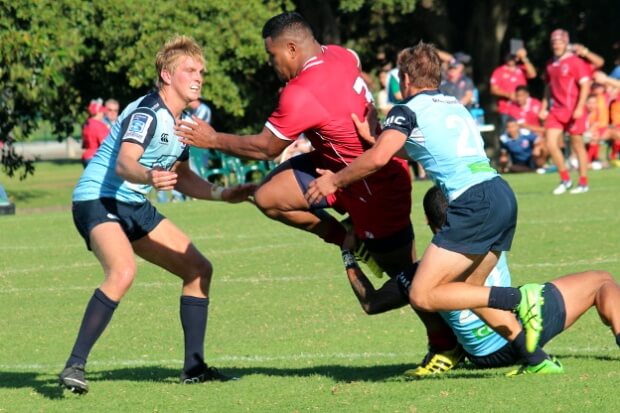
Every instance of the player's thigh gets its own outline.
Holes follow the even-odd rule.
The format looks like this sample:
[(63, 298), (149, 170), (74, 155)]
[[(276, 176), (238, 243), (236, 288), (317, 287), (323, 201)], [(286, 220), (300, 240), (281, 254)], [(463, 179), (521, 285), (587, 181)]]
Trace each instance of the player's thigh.
[(583, 314), (594, 305), (597, 292), (604, 283), (612, 279), (608, 273), (603, 271), (587, 271), (579, 273), (570, 274), (551, 281), (552, 284), (556, 286), (563, 298), (566, 312), (565, 328), (570, 327)]
[(416, 260), (414, 242), (413, 240), (410, 241), (396, 247), (392, 248), (388, 251), (371, 251), (372, 256), (380, 267), (386, 271), (388, 275), (393, 276), (397, 274)]
[(90, 243), (90, 247), (102, 266), (106, 275), (115, 274), (124, 274), (132, 279), (135, 275), (137, 267), (132, 246), (127, 236), (118, 222), (104, 222), (93, 227), (89, 235)]
[(210, 274), (211, 268), (209, 261), (201, 254), (191, 241), (188, 236), (184, 233), (168, 219), (163, 219), (154, 229), (145, 236), (137, 240), (132, 243), (134, 249), (137, 254), (146, 260), (165, 269), (170, 272), (186, 280), (190, 280), (203, 275)]
[(289, 160), (282, 164), (275, 170), (270, 173), (256, 191), (254, 197), (257, 206), (262, 209), (276, 209), (285, 211), (304, 210), (308, 210), (309, 206), (299, 185), (294, 169), (292, 168)]
[(419, 265), (415, 276), (413, 280), (411, 289), (416, 293), (422, 293), (442, 284), (455, 281), (464, 281), (469, 272), (473, 262), (470, 258), (460, 253), (441, 248), (431, 243), (426, 251)]

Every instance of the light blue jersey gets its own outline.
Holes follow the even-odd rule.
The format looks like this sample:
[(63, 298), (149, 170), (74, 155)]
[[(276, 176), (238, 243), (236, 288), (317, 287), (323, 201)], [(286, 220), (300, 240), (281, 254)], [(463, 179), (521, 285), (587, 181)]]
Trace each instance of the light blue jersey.
[[(439, 312), (442, 317), (451, 328), (455, 334), (459, 342), (467, 353), (479, 357), (488, 355), (498, 350), (507, 344), (507, 341), (481, 320), (470, 310)], [(509, 287), (511, 284), (511, 276), (508, 267), (506, 257), (506, 253), (502, 252), (497, 264), (485, 281), (485, 286), (494, 286)]]
[[(439, 312), (440, 315), (456, 335), (458, 341), (468, 354), (479, 357), (486, 356), (500, 349), (507, 344), (507, 341), (481, 320), (470, 310), (458, 310), (460, 311)], [(500, 286), (507, 287), (511, 285), (511, 276), (507, 264), (506, 253), (502, 252), (497, 264), (486, 279), (485, 286)], [(411, 284), (417, 268), (417, 262), (411, 271), (405, 271), (397, 275), (397, 281), (401, 292), (406, 299), (408, 299)]]
[(497, 172), (492, 168), (484, 150), (484, 144), (479, 131), (470, 113), (455, 97), (443, 95), (437, 90), (420, 92), (400, 104), (394, 106), (389, 112), (384, 125), (384, 129), (393, 129), (404, 133), (407, 137), (405, 148), (409, 157), (413, 160), (420, 162), (435, 184), (439, 187), (450, 202), (454, 200), (468, 188), (497, 176)]
[(135, 184), (127, 181), (116, 174), (115, 168), (121, 143), (128, 142), (142, 146), (145, 150), (139, 160), (140, 164), (149, 169), (159, 166), (169, 171), (177, 161), (186, 161), (189, 156), (188, 147), (179, 141), (174, 132), (175, 120), (172, 114), (161, 99), (158, 93), (152, 93), (136, 100), (129, 104), (121, 114), (110, 133), (99, 148), (80, 178), (73, 194), (73, 201), (86, 201), (101, 198), (113, 198), (119, 201), (129, 203), (145, 203), (146, 195), (152, 190), (152, 186), (147, 184)]

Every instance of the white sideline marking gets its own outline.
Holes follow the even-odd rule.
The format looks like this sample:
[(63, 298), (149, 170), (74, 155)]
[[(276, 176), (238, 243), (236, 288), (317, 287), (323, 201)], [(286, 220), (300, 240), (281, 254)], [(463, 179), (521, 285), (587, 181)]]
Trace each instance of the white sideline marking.
[[(386, 359), (405, 358), (410, 359), (412, 363), (417, 363), (424, 353), (406, 352), (402, 353), (386, 352), (364, 352), (362, 353), (306, 353), (283, 355), (257, 355), (243, 356), (227, 355), (216, 357), (207, 357), (208, 364), (227, 363), (265, 363), (283, 361), (319, 361), (329, 359), (347, 360)], [(179, 365), (183, 364), (183, 359), (163, 359), (157, 360), (138, 359), (134, 360), (93, 360), (88, 362), (88, 366), (107, 367), (115, 367), (161, 365)], [(554, 353), (570, 352), (575, 354), (582, 353), (592, 354), (596, 353), (600, 354), (615, 353), (615, 345), (608, 347), (562, 347), (552, 346)], [(16, 363), (12, 364), (0, 364), (0, 370), (50, 370), (60, 368), (61, 364)]]
[[(213, 279), (212, 283), (252, 283), (275, 282), (300, 282), (324, 280), (330, 276), (285, 276), (279, 277), (275, 276), (267, 277), (248, 277), (241, 276), (237, 277), (222, 277)], [(52, 292), (94, 290), (97, 286), (93, 284), (94, 285), (82, 286), (41, 287), (33, 288), (0, 288), (0, 294), (28, 293), (35, 292), (43, 292), (45, 293)], [(181, 283), (180, 280), (177, 282), (161, 282), (157, 281), (151, 282), (137, 282), (132, 285), (132, 289), (141, 288), (153, 288), (180, 287)]]

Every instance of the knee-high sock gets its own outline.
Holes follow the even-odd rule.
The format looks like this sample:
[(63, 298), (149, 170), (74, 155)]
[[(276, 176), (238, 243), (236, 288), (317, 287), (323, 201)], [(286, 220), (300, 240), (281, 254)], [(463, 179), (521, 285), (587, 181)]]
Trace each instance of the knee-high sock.
[(181, 296), (180, 303), (180, 316), (184, 334), (185, 355), (184, 364), (184, 371), (188, 371), (200, 365), (204, 362), (204, 342), (206, 333), (209, 299), (189, 296)]
[(87, 306), (78, 335), (70, 356), (66, 364), (67, 367), (76, 364), (81, 364), (85, 365), (88, 356), (95, 343), (108, 324), (118, 304), (118, 302), (112, 300), (103, 293), (100, 289), (96, 289)]

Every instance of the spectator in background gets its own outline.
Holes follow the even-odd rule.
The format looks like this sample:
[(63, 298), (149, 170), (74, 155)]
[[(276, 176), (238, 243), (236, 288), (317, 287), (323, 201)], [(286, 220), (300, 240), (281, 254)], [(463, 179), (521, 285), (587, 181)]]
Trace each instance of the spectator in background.
[(620, 80), (607, 75), (599, 71), (594, 74), (595, 82), (603, 84), (608, 88), (610, 97), (609, 113), (610, 121), (609, 131), (610, 145), (610, 162), (616, 166), (620, 166), (620, 161), (618, 158), (620, 151)]
[(615, 66), (611, 73), (608, 75), (612, 78), (618, 80), (620, 80), (620, 55), (618, 55), (615, 60), (614, 62)]
[(500, 142), (501, 146), (499, 164), (502, 172), (531, 172), (544, 167), (548, 156), (541, 138), (527, 129), (521, 128), (516, 119), (509, 117), (506, 120), (505, 133), (500, 136)]
[(473, 82), (464, 72), (466, 63), (470, 62), (470, 57), (462, 53), (454, 53), (454, 60), (449, 64), (446, 76), (440, 83), (439, 89), (442, 93), (456, 97), (458, 101), (468, 109), (472, 108), (475, 88)]
[(511, 117), (517, 120), (521, 128), (525, 128), (542, 137), (544, 133), (544, 129), (541, 124), (539, 116), (541, 109), (541, 104), (540, 100), (530, 96), (528, 86), (522, 85), (515, 88), (515, 100), (508, 102), (506, 111), (507, 117)]
[(609, 120), (609, 100), (606, 94), (604, 85), (597, 83), (593, 83), (591, 87), (591, 92), (586, 101), (586, 110), (588, 114), (587, 123), (587, 129), (583, 139), (586, 143), (588, 154), (588, 160), (592, 169), (601, 169), (603, 165), (599, 158), (600, 143), (610, 139)]
[(211, 124), (212, 116), (212, 111), (211, 109), (204, 99), (200, 98), (200, 99), (190, 102), (188, 106), (188, 112), (190, 116), (195, 116), (204, 121)]
[(509, 109), (509, 104), (516, 101), (516, 90), (518, 86), (527, 86), (527, 79), (531, 79), (536, 77), (536, 70), (527, 57), (527, 53), (525, 48), (521, 48), (514, 54), (507, 54), (504, 60), (504, 64), (496, 68), (491, 75), (490, 84), (490, 90), (491, 94), (497, 97), (497, 108), (501, 118), (502, 127), (505, 125), (507, 117), (510, 116)]
[(394, 104), (389, 101), (387, 86), (388, 88), (388, 74), (390, 70), (389, 66), (383, 68), (379, 73), (379, 80), (381, 88), (378, 93), (376, 101), (379, 112), (384, 118), (387, 114)]
[(570, 134), (571, 149), (577, 157), (579, 165), (579, 185), (569, 192), (575, 194), (588, 192), (587, 163), (587, 155), (582, 135), (585, 131), (587, 114), (585, 110), (585, 102), (590, 90), (590, 72), (584, 61), (569, 50), (569, 34), (565, 30), (557, 29), (551, 33), (550, 40), (553, 56), (546, 68), (546, 78), (548, 85), (541, 113), (541, 118), (545, 119), (545, 137), (548, 151), (559, 172), (561, 180), (560, 185), (554, 189), (553, 194), (557, 195), (565, 193), (573, 185), (570, 177), (561, 148), (565, 131)]
[(106, 100), (104, 105), (105, 109), (103, 122), (104, 121), (110, 130), (113, 127), (117, 120), (119, 113), (120, 106), (118, 101), (112, 98)]
[(402, 99), (402, 94), (400, 88), (400, 82), (398, 68), (394, 68), (387, 73), (387, 82), (386, 86), (388, 103), (392, 105), (399, 103)]
[(109, 133), (109, 128), (104, 122), (104, 113), (105, 109), (101, 99), (91, 100), (88, 107), (89, 118), (82, 127), (82, 144), (83, 152), (81, 157), (84, 168), (86, 167), (103, 141)]

